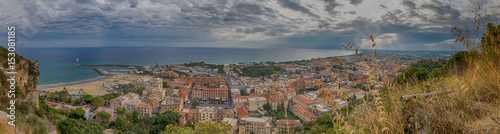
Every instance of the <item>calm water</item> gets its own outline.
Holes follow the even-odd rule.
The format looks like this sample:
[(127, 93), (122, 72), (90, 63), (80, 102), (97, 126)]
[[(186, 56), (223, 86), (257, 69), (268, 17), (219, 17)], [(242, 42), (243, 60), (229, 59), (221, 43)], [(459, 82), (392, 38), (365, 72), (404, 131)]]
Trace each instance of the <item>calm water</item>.
[(330, 50), (302, 49), (257, 49), (235, 48), (191, 48), (169, 47), (102, 47), (98, 48), (20, 48), (16, 49), (17, 53), (31, 60), (39, 60), (40, 79), (39, 77), (40, 88), (43, 88), (44, 85), (69, 84), (79, 83), (101, 78), (92, 66), (75, 66), (77, 57), (80, 63), (85, 64), (115, 64), (138, 65), (156, 65), (156, 63), (163, 65), (188, 63), (192, 61), (204, 61), (208, 63), (221, 64), (230, 64), (244, 62), (277, 61), (308, 59), (315, 57), (324, 57), (344, 55), (353, 53), (348, 51)]

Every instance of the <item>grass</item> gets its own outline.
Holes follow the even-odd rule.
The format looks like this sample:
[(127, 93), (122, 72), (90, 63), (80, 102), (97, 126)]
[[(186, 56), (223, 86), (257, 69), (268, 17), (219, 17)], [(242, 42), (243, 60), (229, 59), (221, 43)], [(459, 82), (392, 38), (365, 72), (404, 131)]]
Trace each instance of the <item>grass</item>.
[[(469, 54), (466, 58), (465, 68), (457, 71), (461, 73), (453, 73), (437, 78), (432, 78), (425, 81), (414, 84), (410, 84), (388, 85), (388, 88), (381, 90), (373, 90), (369, 92), (373, 97), (373, 101), (365, 101), (360, 105), (356, 106), (352, 112), (345, 115), (344, 127), (346, 132), (361, 133), (418, 133), (422, 132), (431, 133), (500, 133), (500, 51), (499, 47), (489, 47), (493, 49), (477, 51), (471, 49)], [(439, 94), (424, 98), (417, 98), (402, 102), (399, 97), (409, 95), (446, 90), (455, 89), (452, 93), (446, 94)], [(499, 46), (500, 44), (493, 44)]]

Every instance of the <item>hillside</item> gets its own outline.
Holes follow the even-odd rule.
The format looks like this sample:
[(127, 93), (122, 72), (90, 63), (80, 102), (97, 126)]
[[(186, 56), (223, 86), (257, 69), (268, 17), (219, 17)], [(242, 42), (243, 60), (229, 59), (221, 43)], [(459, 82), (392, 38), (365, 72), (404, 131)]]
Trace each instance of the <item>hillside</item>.
[[(7, 73), (10, 69), (10, 65), (8, 63), (8, 55), (9, 51), (4, 47), (0, 47), (0, 71), (0, 82), (2, 86), (0, 88), (0, 109), (8, 114), (11, 111), (6, 108), (11, 107), (10, 102), (15, 101), (16, 120), (15, 125), (20, 124), (17, 127), (21, 126), (25, 123), (19, 123), (24, 122), (28, 115), (34, 113), (38, 107), (38, 78), (39, 74), (37, 61), (31, 61), (21, 56), (16, 54), (15, 59), (15, 66), (13, 66), (16, 72), (15, 77), (15, 93), (11, 93), (9, 92), (11, 84), (7, 79), (13, 77), (12, 75)], [(7, 130), (14, 130), (12, 129), (6, 129), (6, 124), (2, 124), (0, 129)], [(8, 121), (2, 121), (3, 123)]]

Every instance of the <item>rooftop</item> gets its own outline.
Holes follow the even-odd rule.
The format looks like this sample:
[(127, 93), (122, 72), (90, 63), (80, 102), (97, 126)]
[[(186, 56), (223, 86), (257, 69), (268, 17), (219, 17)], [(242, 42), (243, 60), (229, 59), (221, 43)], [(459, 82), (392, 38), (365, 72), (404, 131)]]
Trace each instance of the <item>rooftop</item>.
[(298, 120), (277, 120), (276, 123), (278, 125), (285, 125), (289, 124), (290, 125), (300, 125), (300, 121)]
[(316, 102), (314, 101), (313, 100), (309, 98), (304, 96), (305, 95), (296, 95), (295, 97), (299, 100), (303, 102), (304, 103), (310, 105), (308, 104), (313, 104)]
[(248, 115), (249, 113), (245, 107), (239, 107), (241, 108), (237, 108), (237, 110), (236, 110), (239, 116), (240, 115)]
[(316, 116), (312, 113), (307, 110), (298, 104), (295, 104), (292, 106), (305, 116), (309, 118), (315, 118), (318, 116)]

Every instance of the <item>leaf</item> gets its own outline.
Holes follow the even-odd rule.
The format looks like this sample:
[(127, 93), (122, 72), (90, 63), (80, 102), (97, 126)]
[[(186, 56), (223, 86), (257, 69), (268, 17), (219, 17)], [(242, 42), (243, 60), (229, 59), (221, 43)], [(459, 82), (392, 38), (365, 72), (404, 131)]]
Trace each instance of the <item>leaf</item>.
[(358, 48), (360, 47), (356, 47), (356, 49), (355, 53), (358, 54)]

